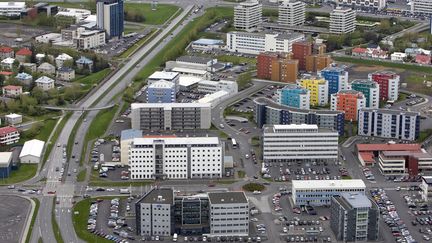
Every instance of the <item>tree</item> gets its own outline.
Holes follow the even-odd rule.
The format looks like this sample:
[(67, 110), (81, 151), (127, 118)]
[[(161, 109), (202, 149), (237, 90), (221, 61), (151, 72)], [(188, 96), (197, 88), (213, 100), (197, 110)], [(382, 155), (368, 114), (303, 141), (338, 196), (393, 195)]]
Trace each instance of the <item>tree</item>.
[(64, 89), (64, 99), (69, 101), (73, 101), (77, 99), (79, 97), (81, 90), (81, 86), (78, 84), (73, 84), (73, 85)]
[(49, 97), (48, 96), (46, 92), (40, 88), (38, 87), (36, 87), (32, 89), (32, 96), (37, 100), (38, 104), (45, 104), (45, 103)]
[(3, 86), (4, 85), (5, 77), (4, 75), (0, 74), (0, 86)]

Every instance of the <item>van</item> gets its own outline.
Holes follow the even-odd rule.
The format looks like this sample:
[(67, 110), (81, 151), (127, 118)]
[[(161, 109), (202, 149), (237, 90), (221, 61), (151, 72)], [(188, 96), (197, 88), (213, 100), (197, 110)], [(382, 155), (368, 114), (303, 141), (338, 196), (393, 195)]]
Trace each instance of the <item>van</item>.
[(177, 242), (178, 235), (176, 234), (178, 233), (174, 233), (173, 238), (173, 242)]

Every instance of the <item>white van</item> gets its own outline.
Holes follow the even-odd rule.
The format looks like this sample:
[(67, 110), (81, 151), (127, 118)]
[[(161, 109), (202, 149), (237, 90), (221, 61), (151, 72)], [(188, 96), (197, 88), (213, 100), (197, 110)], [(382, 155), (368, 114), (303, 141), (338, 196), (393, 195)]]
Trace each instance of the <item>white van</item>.
[(176, 234), (178, 233), (174, 233), (173, 238), (173, 242), (177, 242), (178, 235)]

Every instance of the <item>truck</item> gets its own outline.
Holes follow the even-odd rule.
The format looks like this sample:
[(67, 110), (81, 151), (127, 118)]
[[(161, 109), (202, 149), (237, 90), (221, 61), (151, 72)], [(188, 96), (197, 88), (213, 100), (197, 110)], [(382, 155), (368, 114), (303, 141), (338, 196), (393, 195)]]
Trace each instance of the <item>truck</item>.
[(120, 194), (129, 194), (130, 192), (131, 191), (127, 188), (123, 188), (121, 189), (120, 190)]

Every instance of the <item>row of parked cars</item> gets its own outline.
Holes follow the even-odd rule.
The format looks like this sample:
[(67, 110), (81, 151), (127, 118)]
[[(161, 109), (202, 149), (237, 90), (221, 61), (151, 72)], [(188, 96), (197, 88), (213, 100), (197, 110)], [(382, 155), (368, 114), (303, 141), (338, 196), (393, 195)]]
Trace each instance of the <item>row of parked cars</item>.
[(389, 198), (386, 194), (384, 189), (377, 188), (370, 190), (373, 199), (378, 206), (381, 214), (384, 221), (390, 228), (396, 242), (403, 243), (418, 243), (413, 237), (409, 231), (407, 226), (404, 221), (400, 218), (398, 214), (395, 206), (393, 202)]

